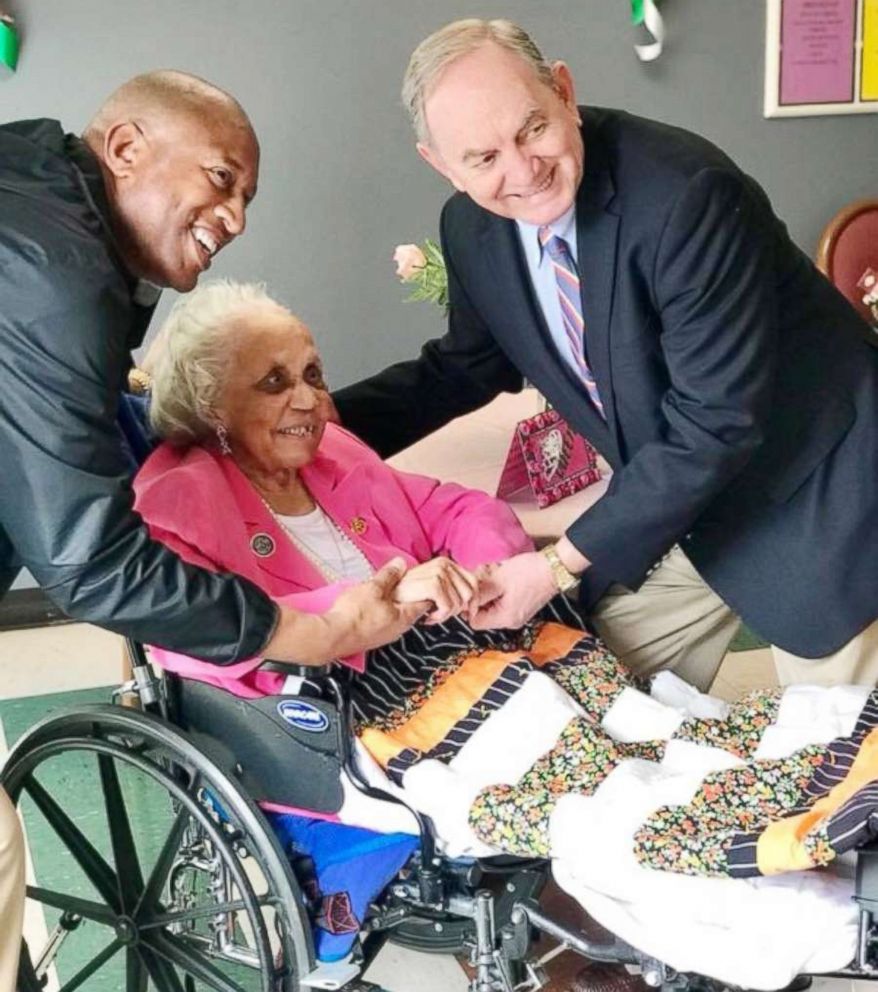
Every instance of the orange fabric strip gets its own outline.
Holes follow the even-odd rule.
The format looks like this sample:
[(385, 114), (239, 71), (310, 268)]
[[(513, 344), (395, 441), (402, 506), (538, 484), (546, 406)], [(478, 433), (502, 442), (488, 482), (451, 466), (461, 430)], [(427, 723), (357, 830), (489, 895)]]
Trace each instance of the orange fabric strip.
[(537, 667), (541, 667), (551, 662), (564, 658), (585, 635), (582, 631), (559, 624), (550, 622), (543, 626), (531, 649), (526, 653), (528, 658), (532, 660)]
[(461, 665), (432, 695), (410, 719), (390, 732), (367, 728), (361, 736), (362, 742), (382, 767), (394, 756), (408, 746), (426, 753), (441, 742), (455, 724), (466, 715), (516, 655), (508, 652), (488, 651), (467, 658)]

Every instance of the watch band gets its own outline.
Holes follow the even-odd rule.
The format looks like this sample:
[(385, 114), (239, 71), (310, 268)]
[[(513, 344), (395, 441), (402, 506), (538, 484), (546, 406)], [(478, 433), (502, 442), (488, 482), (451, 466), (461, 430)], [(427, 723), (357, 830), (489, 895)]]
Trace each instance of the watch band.
[(540, 549), (540, 553), (545, 557), (548, 562), (552, 572), (553, 577), (560, 592), (565, 592), (575, 586), (579, 581), (579, 577), (568, 570), (561, 560), (553, 543)]

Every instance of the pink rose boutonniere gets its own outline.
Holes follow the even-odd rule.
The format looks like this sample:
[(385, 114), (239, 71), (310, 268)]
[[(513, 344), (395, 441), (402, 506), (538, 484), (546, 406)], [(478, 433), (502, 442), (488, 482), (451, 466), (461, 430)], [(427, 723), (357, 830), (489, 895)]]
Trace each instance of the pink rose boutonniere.
[(398, 245), (392, 257), (397, 267), (397, 275), (403, 283), (412, 284), (413, 290), (407, 298), (410, 301), (425, 301), (435, 303), (447, 310), (448, 306), (448, 283), (447, 272), (440, 246), (428, 238), (421, 246), (414, 244)]

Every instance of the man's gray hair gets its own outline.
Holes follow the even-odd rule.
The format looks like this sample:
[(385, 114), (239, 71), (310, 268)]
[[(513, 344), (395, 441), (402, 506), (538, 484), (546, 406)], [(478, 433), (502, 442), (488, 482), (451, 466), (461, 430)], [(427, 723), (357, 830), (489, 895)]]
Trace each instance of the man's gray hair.
[(530, 36), (521, 27), (506, 19), (489, 20), (470, 18), (455, 21), (436, 31), (419, 44), (412, 55), (403, 80), (402, 99), (411, 119), (418, 141), (429, 144), (430, 137), (425, 116), (425, 101), (442, 72), (453, 62), (489, 43), (493, 43), (513, 53), (530, 65), (545, 84), (554, 88), (552, 68)]
[(160, 436), (180, 446), (191, 445), (212, 436), (216, 429), (215, 409), (227, 377), (233, 341), (241, 319), (264, 310), (289, 312), (282, 305), (270, 297), (263, 284), (216, 280), (202, 285), (177, 301), (159, 333), (156, 346), (150, 353), (154, 357), (150, 372), (152, 376), (151, 423)]

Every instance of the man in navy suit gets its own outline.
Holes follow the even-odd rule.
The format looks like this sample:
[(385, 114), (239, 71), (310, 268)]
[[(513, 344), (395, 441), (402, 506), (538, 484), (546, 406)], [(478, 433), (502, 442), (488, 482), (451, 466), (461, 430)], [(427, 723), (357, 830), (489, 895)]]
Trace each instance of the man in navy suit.
[(717, 148), (694, 134), (613, 110), (576, 107), (572, 75), (564, 62), (547, 63), (524, 31), (509, 22), (467, 20), (448, 25), (422, 43), (412, 57), (403, 90), (417, 132), (419, 154), (457, 188), (443, 210), (440, 233), (449, 275), (449, 332), (425, 346), (420, 357), (336, 394), (341, 419), (387, 455), (528, 378), (614, 468), (609, 491), (550, 549), (509, 559), (493, 569), (496, 597), (475, 616), (476, 626), (519, 624), (558, 591), (579, 581), (579, 596), (604, 638), (636, 669), (671, 666), (701, 686), (708, 686), (740, 618), (785, 653), (782, 676), (789, 680), (876, 681), (878, 660), (878, 353), (864, 323), (789, 238), (760, 187)]

